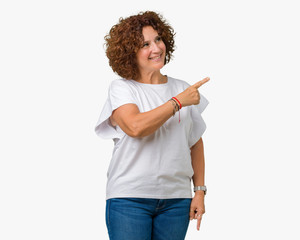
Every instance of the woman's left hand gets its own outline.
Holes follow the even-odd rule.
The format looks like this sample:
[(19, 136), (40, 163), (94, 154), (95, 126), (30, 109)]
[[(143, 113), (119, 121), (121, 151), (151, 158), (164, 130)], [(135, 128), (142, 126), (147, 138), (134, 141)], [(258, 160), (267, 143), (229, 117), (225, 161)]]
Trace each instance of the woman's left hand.
[(204, 192), (202, 191), (196, 191), (195, 194), (194, 198), (192, 200), (190, 207), (190, 220), (195, 219), (197, 219), (197, 229), (199, 232), (200, 227), (201, 219), (202, 221), (202, 216), (205, 212), (204, 197)]

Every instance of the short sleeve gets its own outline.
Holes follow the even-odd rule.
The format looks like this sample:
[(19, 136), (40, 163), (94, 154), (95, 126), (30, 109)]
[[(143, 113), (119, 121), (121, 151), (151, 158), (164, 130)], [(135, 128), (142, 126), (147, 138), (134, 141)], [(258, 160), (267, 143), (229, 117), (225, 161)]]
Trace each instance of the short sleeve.
[(102, 138), (107, 139), (121, 138), (125, 133), (118, 127), (113, 127), (109, 119), (109, 118), (114, 110), (121, 106), (125, 104), (132, 103), (138, 105), (136, 96), (134, 92), (126, 82), (124, 82), (128, 80), (119, 79), (121, 80), (115, 80), (110, 84), (108, 92), (108, 96), (106, 101), (104, 105), (95, 127), (95, 131), (98, 136)]
[(192, 105), (191, 108), (191, 113), (192, 125), (190, 129), (190, 132), (188, 142), (190, 149), (194, 144), (198, 143), (197, 142), (202, 136), (206, 129), (206, 125), (201, 115), (209, 103), (209, 102), (201, 93), (200, 96), (200, 103), (196, 105)]

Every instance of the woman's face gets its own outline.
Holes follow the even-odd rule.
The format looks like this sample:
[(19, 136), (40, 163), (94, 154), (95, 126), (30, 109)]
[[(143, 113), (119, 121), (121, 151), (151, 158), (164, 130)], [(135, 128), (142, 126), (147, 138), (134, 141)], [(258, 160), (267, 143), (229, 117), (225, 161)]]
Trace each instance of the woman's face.
[(142, 31), (144, 39), (143, 47), (142, 48), (138, 50), (137, 55), (136, 53), (138, 67), (141, 73), (147, 73), (155, 71), (159, 71), (164, 65), (166, 51), (166, 47), (162, 39), (154, 29), (150, 26), (145, 26)]

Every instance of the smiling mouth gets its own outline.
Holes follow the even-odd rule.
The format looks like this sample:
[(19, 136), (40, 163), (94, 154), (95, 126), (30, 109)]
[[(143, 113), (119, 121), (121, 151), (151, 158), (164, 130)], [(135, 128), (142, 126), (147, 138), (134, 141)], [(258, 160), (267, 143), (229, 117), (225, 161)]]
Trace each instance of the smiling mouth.
[(162, 53), (160, 55), (155, 57), (150, 58), (148, 59), (156, 61), (160, 59), (161, 59)]

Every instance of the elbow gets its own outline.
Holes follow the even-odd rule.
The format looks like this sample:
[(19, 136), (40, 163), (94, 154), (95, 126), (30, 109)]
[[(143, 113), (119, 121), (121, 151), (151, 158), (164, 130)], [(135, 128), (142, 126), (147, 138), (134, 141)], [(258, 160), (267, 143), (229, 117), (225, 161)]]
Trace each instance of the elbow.
[(133, 138), (137, 138), (141, 137), (141, 134), (137, 131), (132, 131), (131, 129), (131, 131), (127, 133), (127, 135)]
[(154, 131), (149, 127), (145, 126), (145, 124), (137, 122), (135, 122), (130, 126), (132, 126), (130, 135), (128, 135), (134, 138), (138, 138), (145, 137), (151, 135)]
[(134, 119), (133, 121), (131, 118), (128, 122), (128, 119), (125, 123), (125, 121), (120, 121), (119, 124), (120, 127), (125, 134), (131, 137), (136, 138), (143, 137), (144, 128), (142, 126), (144, 125), (138, 121)]
[(134, 118), (127, 122), (126, 127), (125, 126), (126, 131), (123, 131), (129, 136), (135, 138), (139, 138), (147, 136), (153, 133), (151, 126), (147, 125), (144, 121), (138, 118)]
[(135, 122), (134, 121), (131, 125), (130, 129), (127, 134), (131, 137), (136, 138), (144, 137), (145, 135), (144, 136), (144, 131), (140, 124), (139, 124)]

